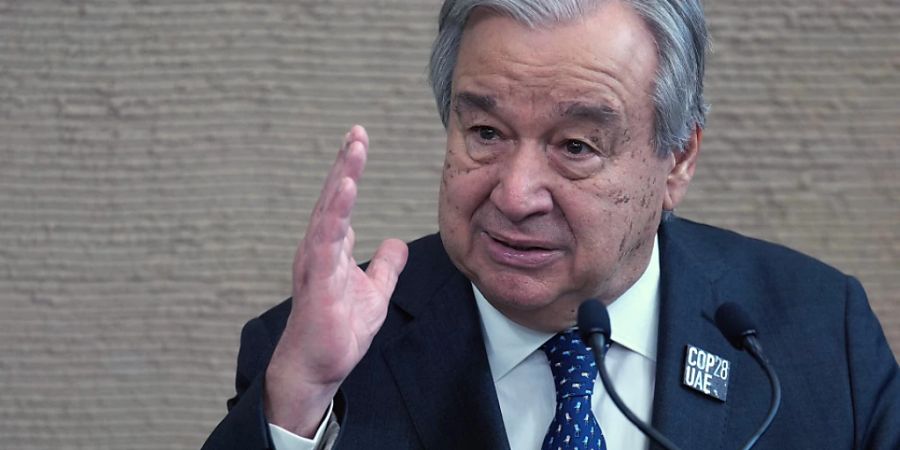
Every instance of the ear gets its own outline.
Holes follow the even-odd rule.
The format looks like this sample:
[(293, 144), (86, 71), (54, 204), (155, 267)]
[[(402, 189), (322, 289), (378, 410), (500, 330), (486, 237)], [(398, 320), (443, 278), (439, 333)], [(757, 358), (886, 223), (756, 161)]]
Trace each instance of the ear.
[(702, 136), (702, 128), (696, 127), (689, 140), (681, 152), (670, 155), (674, 160), (674, 164), (667, 177), (667, 188), (662, 207), (666, 210), (674, 210), (676, 206), (680, 203), (686, 194), (689, 184), (693, 177), (699, 155)]

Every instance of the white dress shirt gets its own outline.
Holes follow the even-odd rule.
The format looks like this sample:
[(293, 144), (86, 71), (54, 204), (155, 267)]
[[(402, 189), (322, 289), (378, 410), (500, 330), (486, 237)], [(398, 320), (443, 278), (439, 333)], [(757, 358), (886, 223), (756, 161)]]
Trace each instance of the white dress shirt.
[[(535, 450), (540, 448), (548, 427), (553, 418), (556, 401), (555, 386), (548, 361), (540, 346), (555, 334), (535, 331), (517, 324), (495, 309), (476, 288), (475, 295), (481, 317), (487, 354), (509, 443), (511, 450)], [(641, 420), (651, 420), (655, 376), (659, 298), (659, 269), (658, 244), (654, 241), (654, 248), (648, 267), (638, 281), (608, 307), (613, 343), (607, 354), (605, 364), (614, 385), (625, 403)], [(592, 409), (604, 434), (608, 448), (616, 450), (647, 449), (650, 441), (621, 414), (607, 394), (598, 376), (592, 397)]]
[[(517, 324), (495, 309), (473, 284), (474, 292), (481, 319), (487, 356), (511, 450), (535, 450), (540, 448), (556, 406), (554, 381), (546, 357), (539, 347), (554, 335), (535, 331)], [(639, 418), (649, 422), (651, 418), (655, 376), (659, 310), (659, 270), (658, 239), (655, 239), (651, 259), (646, 270), (634, 284), (608, 307), (613, 342), (607, 353), (605, 364), (611, 379), (623, 400)], [(592, 399), (592, 408), (606, 439), (607, 448), (617, 450), (646, 449), (649, 445), (648, 439), (620, 413), (597, 378)], [(313, 439), (302, 438), (275, 425), (268, 424), (277, 450), (311, 450), (323, 444), (323, 437), (337, 432), (330, 410)]]

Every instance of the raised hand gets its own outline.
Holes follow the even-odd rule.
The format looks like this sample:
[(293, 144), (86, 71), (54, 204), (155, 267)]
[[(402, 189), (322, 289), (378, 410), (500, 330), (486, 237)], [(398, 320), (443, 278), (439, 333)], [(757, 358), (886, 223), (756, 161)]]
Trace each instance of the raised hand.
[(353, 257), (354, 235), (350, 222), (357, 195), (357, 183), (364, 169), (369, 144), (366, 132), (361, 126), (354, 126), (347, 134), (336, 160), (329, 173), (309, 222), (305, 236), (298, 246), (293, 265), (293, 291), (292, 310), (283, 334), (277, 345), (266, 373), (265, 413), (268, 421), (302, 436), (313, 436), (340, 384), (363, 357), (384, 321), (389, 300), (407, 257), (407, 246), (397, 239), (385, 240), (376, 251), (366, 271), (360, 269)]

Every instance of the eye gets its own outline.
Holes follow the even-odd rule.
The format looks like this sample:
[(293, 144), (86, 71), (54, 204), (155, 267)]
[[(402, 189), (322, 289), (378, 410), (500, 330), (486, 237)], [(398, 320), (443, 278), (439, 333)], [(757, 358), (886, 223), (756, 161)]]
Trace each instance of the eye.
[(499, 138), (499, 132), (495, 129), (491, 127), (485, 126), (479, 126), (475, 127), (475, 131), (480, 139), (484, 141), (491, 141), (495, 140)]
[(591, 152), (592, 150), (588, 145), (581, 141), (575, 140), (569, 140), (565, 142), (565, 150), (570, 154), (579, 156)]
[[(589, 134), (574, 131), (550, 140), (553, 144), (549, 146), (553, 150), (548, 152), (549, 158), (554, 168), (563, 176), (571, 180), (585, 179), (599, 173), (604, 167), (609, 158), (605, 154), (602, 147), (594, 146), (587, 142), (595, 143), (595, 139)], [(603, 142), (597, 142), (598, 146)], [(582, 139), (575, 138), (580, 136)]]

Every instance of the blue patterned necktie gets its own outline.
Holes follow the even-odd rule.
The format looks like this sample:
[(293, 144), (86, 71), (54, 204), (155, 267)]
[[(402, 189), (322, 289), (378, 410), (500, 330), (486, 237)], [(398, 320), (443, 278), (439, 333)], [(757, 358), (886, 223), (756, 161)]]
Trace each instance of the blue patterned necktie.
[(547, 356), (555, 382), (557, 403), (555, 414), (542, 445), (542, 450), (606, 450), (606, 444), (599, 425), (591, 409), (591, 397), (598, 372), (592, 353), (579, 337), (576, 330), (570, 330), (556, 335), (541, 347)]

